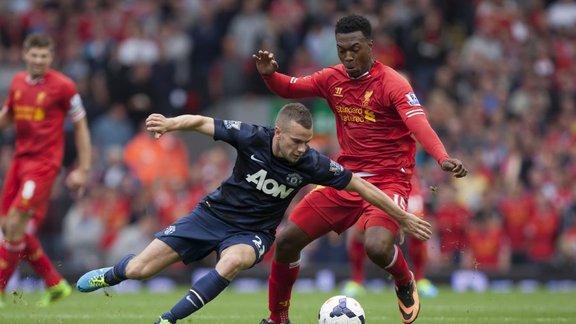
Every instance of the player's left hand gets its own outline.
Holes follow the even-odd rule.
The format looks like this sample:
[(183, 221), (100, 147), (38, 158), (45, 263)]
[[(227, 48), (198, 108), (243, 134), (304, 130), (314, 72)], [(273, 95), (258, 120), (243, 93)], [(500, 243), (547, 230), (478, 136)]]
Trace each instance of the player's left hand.
[(79, 169), (75, 169), (70, 172), (66, 178), (65, 183), (67, 187), (78, 195), (78, 197), (82, 197), (85, 191), (85, 187), (88, 180), (89, 172), (84, 170)]
[(441, 165), (442, 170), (448, 172), (452, 172), (455, 178), (462, 178), (468, 174), (468, 170), (464, 167), (463, 163), (459, 160), (454, 158), (449, 158), (445, 160), (444, 160)]
[(426, 240), (430, 239), (432, 233), (431, 224), (419, 217), (413, 214), (408, 213), (409, 217), (401, 222), (400, 235), (401, 244), (404, 240), (404, 234), (407, 233), (411, 235), (420, 240)]

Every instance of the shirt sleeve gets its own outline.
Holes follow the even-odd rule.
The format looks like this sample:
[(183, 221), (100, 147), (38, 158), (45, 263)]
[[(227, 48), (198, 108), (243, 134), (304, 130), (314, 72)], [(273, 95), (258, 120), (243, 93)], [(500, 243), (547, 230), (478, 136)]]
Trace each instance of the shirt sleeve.
[(345, 168), (337, 162), (332, 160), (328, 157), (315, 151), (314, 150), (313, 154), (317, 154), (318, 157), (317, 161), (318, 161), (317, 165), (313, 168), (316, 172), (313, 178), (313, 183), (321, 185), (333, 187), (334, 188), (340, 190), (344, 189), (350, 182), (352, 177), (352, 172)]
[(214, 119), (215, 132), (214, 133), (214, 140), (220, 140), (225, 142), (229, 144), (238, 149), (240, 149), (244, 146), (249, 145), (255, 135), (256, 137), (257, 130), (257, 126), (249, 124), (244, 123), (240, 121), (230, 120), (226, 120)]
[(443, 144), (438, 136), (429, 123), (424, 109), (417, 98), (407, 80), (398, 76), (398, 81), (393, 89), (390, 93), (390, 99), (407, 127), (428, 154), (429, 154), (440, 164), (449, 157)]
[(294, 99), (312, 97), (322, 96), (321, 90), (318, 84), (322, 77), (324, 71), (319, 71), (304, 77), (293, 77), (280, 73), (276, 72), (268, 76), (263, 76), (264, 81), (269, 89), (275, 94), (284, 98)]
[(76, 122), (80, 120), (86, 116), (86, 112), (81, 98), (74, 84), (70, 79), (67, 83), (66, 81), (63, 88), (63, 96), (64, 104), (67, 110), (67, 114), (72, 121), (72, 122)]

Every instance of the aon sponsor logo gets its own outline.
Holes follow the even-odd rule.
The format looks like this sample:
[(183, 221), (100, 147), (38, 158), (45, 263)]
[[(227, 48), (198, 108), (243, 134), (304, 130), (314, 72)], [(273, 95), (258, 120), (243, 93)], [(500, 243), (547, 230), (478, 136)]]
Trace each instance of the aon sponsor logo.
[(267, 171), (261, 170), (251, 175), (250, 174), (246, 176), (246, 181), (256, 184), (256, 188), (266, 194), (283, 199), (290, 195), (294, 190), (293, 188), (288, 188), (283, 184), (279, 184), (276, 180), (272, 179), (267, 179)]

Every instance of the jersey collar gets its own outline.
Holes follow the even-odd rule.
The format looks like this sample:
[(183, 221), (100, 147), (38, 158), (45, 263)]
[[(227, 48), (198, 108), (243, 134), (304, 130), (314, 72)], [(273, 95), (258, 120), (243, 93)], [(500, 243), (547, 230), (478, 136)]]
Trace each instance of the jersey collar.
[(368, 76), (370, 75), (370, 70), (368, 70), (368, 71), (361, 75), (357, 77), (355, 77), (355, 78), (348, 75), (350, 79), (354, 80), (358, 80)]
[(374, 67), (376, 65), (376, 61), (374, 60), (372, 65), (369, 70), (364, 73), (361, 75), (357, 77), (352, 77), (346, 73), (350, 79), (355, 80), (359, 80), (365, 78), (370, 77), (370, 72)]
[(29, 74), (26, 74), (25, 80), (27, 84), (31, 85), (44, 84), (46, 80), (46, 77), (49, 72), (48, 70), (43, 76), (36, 79), (32, 79)]

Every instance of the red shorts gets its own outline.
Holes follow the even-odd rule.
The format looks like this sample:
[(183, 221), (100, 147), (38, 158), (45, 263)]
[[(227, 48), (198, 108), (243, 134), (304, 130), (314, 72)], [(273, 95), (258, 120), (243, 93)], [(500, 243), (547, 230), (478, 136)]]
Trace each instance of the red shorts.
[(59, 170), (51, 166), (26, 159), (14, 159), (11, 164), (4, 183), (0, 205), (0, 212), (1, 216), (6, 216), (10, 208), (15, 208), (21, 211), (34, 213), (32, 217), (37, 225), (42, 224), (49, 204), (51, 190)]
[[(373, 206), (361, 198), (359, 194), (329, 187), (319, 187), (306, 195), (297, 205), (289, 216), (289, 220), (294, 223), (308, 235), (313, 240), (331, 231), (335, 231), (340, 234), (357, 222), (363, 231), (367, 227), (379, 226), (384, 227), (396, 234), (399, 228), (398, 222), (390, 216), (378, 208)], [(409, 180), (403, 181), (396, 179), (392, 182), (384, 177), (374, 176), (365, 178), (393, 199), (399, 207), (406, 209), (406, 202), (411, 188)]]

